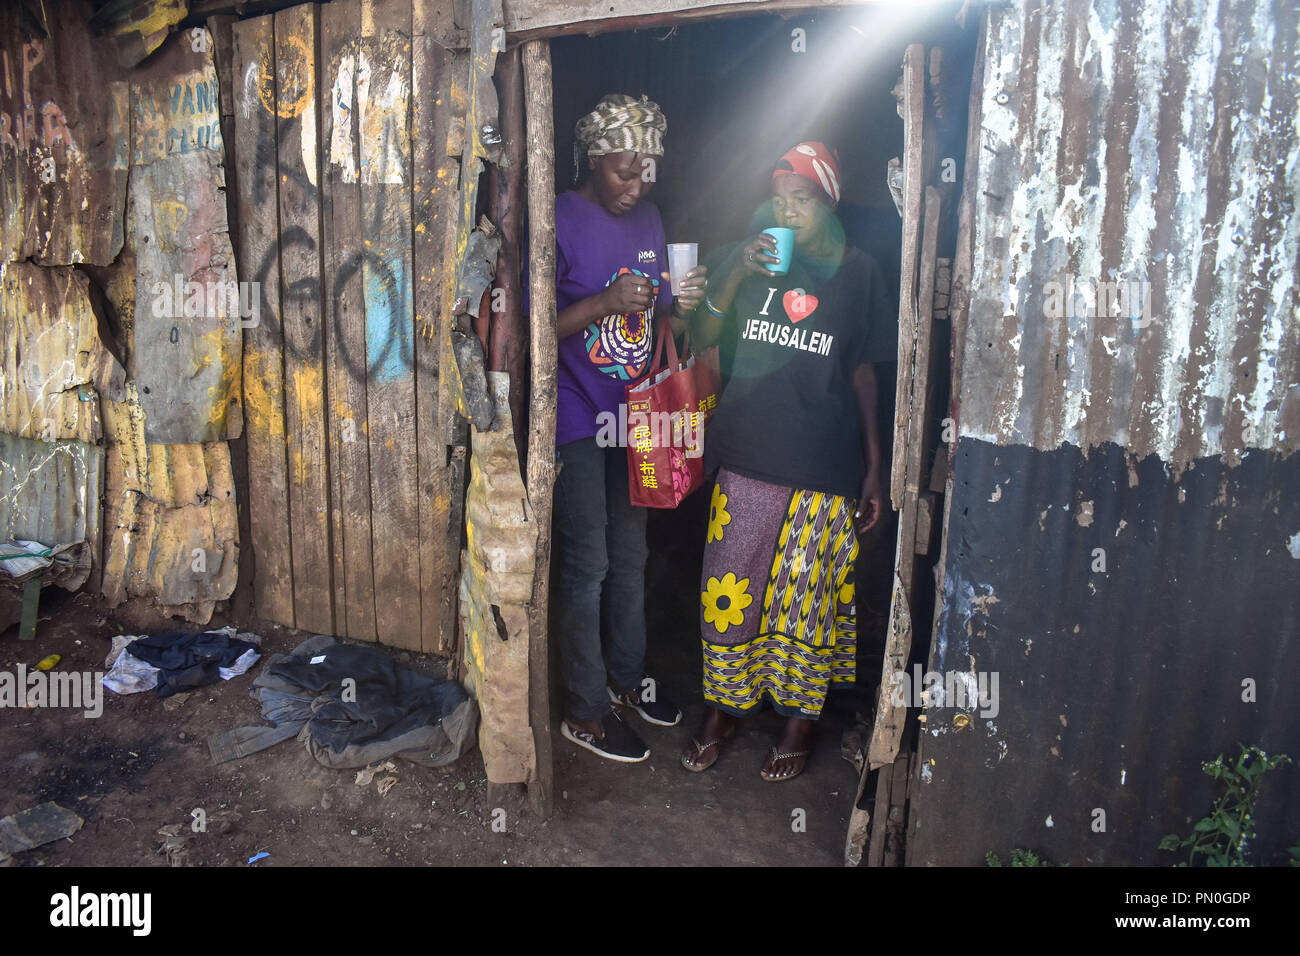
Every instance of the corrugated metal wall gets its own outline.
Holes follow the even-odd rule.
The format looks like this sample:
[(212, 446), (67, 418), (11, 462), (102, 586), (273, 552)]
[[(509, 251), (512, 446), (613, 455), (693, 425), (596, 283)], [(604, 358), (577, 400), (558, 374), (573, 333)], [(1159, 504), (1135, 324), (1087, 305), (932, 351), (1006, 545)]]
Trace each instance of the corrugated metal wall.
[[(1022, 443), (1046, 450), (1069, 444), (1087, 449), (1111, 441), (1139, 458), (1154, 453), (1179, 471), (1198, 458), (1221, 455), (1235, 465), (1247, 449), (1300, 450), (1300, 329), (1296, 308), (1300, 224), (1293, 208), (1300, 176), (1300, 116), (1296, 72), (1296, 7), (1291, 4), (1197, 0), (1015, 3), (990, 11), (978, 180), (979, 211), (969, 326), (962, 366), (961, 434), (1000, 444)], [(1120, 283), (1119, 315), (1095, 302), (1098, 283)]]
[(99, 503), (103, 466), (103, 448), (75, 440), (31, 440), (0, 433), (0, 541), (19, 540), (36, 541), (57, 546), (70, 543), (81, 543), (75, 551), (73, 566), (64, 574), (52, 569), (53, 582), (70, 589), (79, 588), (99, 563), (100, 508)]
[[(30, 530), (39, 514), (44, 544), (86, 539), (96, 563), (91, 578), (111, 606), (136, 597), (164, 612), (204, 623), (234, 588), (238, 549), (236, 509), (227, 440), (240, 435), (240, 315), (213, 311), (206, 289), (235, 284), (234, 263), (225, 222), (223, 163), (212, 38), (203, 28), (168, 32), (186, 13), (185, 3), (143, 3), (94, 26), (89, 3), (60, 3), (41, 8), (41, 21), (15, 7), (0, 9), (0, 238), (4, 364), (0, 377), (0, 432), (32, 441), (5, 441), (0, 453), (8, 493), (0, 498), (0, 531)], [(39, 441), (72, 455), (78, 467), (49, 470), (50, 457), (32, 451)], [(194, 301), (192, 282), (206, 293)]]
[[(1029, 847), (1057, 862), (1172, 864), (1157, 842), (1209, 812), (1213, 791), (1199, 764), (1244, 742), (1300, 757), (1300, 456), (1300, 294), (1294, 282), (1300, 258), (1299, 10), (1263, 0), (1158, 2), (1068, 0), (1003, 4), (986, 11), (975, 182), (969, 315), (955, 322), (957, 432), (941, 607), (928, 668), (999, 691), (992, 707), (930, 707), (921, 734), (921, 777), (910, 823), (909, 862), (981, 864), (985, 853)], [(1270, 774), (1258, 809), (1253, 861), (1275, 864), (1300, 833), (1300, 769)]]
[(6, 262), (33, 259), (44, 265), (109, 264), (122, 248), (128, 164), (128, 85), (103, 43), (96, 43), (79, 14), (89, 14), (70, 3), (52, 8), (42, 36), (25, 22), (20, 7), (7, 5), (0, 12), (0, 209), (0, 254)]

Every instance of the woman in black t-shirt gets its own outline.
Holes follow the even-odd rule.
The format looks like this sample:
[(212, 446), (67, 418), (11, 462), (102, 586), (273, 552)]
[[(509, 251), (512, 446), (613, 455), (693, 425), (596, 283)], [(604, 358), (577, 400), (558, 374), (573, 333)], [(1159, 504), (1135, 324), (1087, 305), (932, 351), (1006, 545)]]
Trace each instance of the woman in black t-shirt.
[(692, 322), (698, 348), (719, 342), (726, 382), (704, 446), (709, 469), (717, 468), (700, 590), (706, 718), (680, 759), (687, 770), (702, 771), (714, 763), (737, 718), (757, 711), (765, 700), (788, 719), (783, 734), (767, 755), (760, 775), (775, 782), (802, 772), (829, 684), (853, 682), (856, 645), (853, 566), (858, 550), (856, 535), (872, 528), (883, 515), (874, 362), (894, 360), (896, 331), (879, 268), (867, 254), (846, 245), (835, 211), (841, 194), (835, 155), (821, 143), (805, 142), (786, 152), (771, 179), (776, 224), (794, 230), (794, 251), (787, 275), (772, 275), (766, 264), (778, 262), (775, 238), (763, 232), (739, 245), (714, 273), (721, 277)]

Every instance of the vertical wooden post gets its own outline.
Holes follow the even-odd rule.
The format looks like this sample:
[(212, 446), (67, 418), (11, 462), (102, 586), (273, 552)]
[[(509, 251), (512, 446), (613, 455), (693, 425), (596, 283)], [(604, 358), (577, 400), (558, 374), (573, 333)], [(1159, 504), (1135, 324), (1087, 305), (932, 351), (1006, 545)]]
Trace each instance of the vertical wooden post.
[(906, 671), (913, 642), (914, 624), (912, 612), (920, 592), (917, 574), (916, 545), (918, 506), (927, 447), (932, 439), (930, 424), (932, 313), (941, 201), (937, 190), (927, 185), (923, 191), (924, 201), (917, 278), (923, 293), (919, 296), (913, 350), (915, 362), (909, 389), (912, 397), (900, 435), (907, 435), (903, 479), (900, 485), (901, 501), (891, 610), (882, 669), (881, 690), (868, 754), (870, 767), (894, 762), (898, 754), (908, 710), (907, 705), (896, 706), (889, 691), (895, 673)]
[(496, 68), (500, 119), (505, 139), (502, 163), (489, 166), (490, 216), (499, 229), (502, 241), (495, 276), (495, 288), (499, 290), (502, 308), (498, 311), (493, 304), (487, 367), (494, 371), (506, 371), (510, 377), (509, 402), (521, 464), (525, 459), (527, 416), (525, 406), (529, 389), (526, 383), (529, 326), (523, 316), (520, 265), (524, 194), (523, 186), (525, 143), (524, 97), (520, 47), (499, 55)]
[(35, 637), (35, 630), (38, 619), (39, 600), (42, 587), (43, 572), (36, 574), (27, 580), (23, 588), (19, 634), (19, 639), (23, 641), (32, 641)]
[(556, 329), (554, 153), (551, 59), (548, 40), (533, 40), (524, 45), (522, 54), (525, 84), (530, 267), (530, 338), (532, 362), (526, 478), (529, 502), (537, 530), (536, 569), (529, 613), (529, 708), (535, 743), (537, 770), (528, 790), (536, 812), (549, 816), (552, 804), (553, 774), (549, 690), (549, 654), (547, 624), (551, 534), (552, 494), (555, 476), (557, 334)]
[(462, 526), (464, 448), (448, 449), (458, 443), (449, 424), (455, 412), (441, 404), (454, 393), (444, 380), (452, 375), (440, 364), (449, 347), (455, 268), (456, 230), (458, 222), (459, 161), (446, 150), (453, 112), (451, 91), (454, 61), (439, 32), (451, 17), (450, 6), (430, 0), (416, 0), (412, 15), (412, 200), (414, 295), (415, 318), (416, 424), (420, 553), (422, 651), (449, 657), (449, 677), (457, 677), (460, 664), (457, 617), (460, 549)]
[(923, 190), (930, 177), (926, 175), (924, 160), (925, 92), (924, 48), (923, 44), (911, 44), (906, 49), (903, 63), (904, 181), (902, 257), (901, 261), (897, 372), (893, 456), (891, 467), (890, 494), (894, 510), (902, 510), (908, 439), (907, 427), (911, 406), (916, 326), (917, 271), (919, 267)]

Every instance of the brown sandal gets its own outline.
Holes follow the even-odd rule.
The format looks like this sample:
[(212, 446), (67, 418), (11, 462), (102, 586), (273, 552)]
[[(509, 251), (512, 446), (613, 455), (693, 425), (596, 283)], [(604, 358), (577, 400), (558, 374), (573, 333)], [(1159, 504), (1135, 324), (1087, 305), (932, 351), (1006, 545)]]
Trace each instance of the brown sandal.
[[(760, 776), (765, 780), (771, 782), (778, 782), (791, 779), (803, 772), (806, 766), (807, 758), (812, 751), (806, 751), (786, 753), (780, 753), (774, 745), (769, 752), (768, 759), (760, 770)], [(768, 768), (774, 766), (776, 762), (787, 758), (804, 758), (792, 772), (780, 775), (770, 774)]]
[[(716, 762), (720, 755), (721, 745), (730, 739), (734, 734), (734, 726), (730, 731), (717, 738), (702, 743), (696, 738), (691, 738), (690, 747), (683, 751), (680, 758), (681, 765), (689, 771), (698, 773), (707, 770)], [(694, 763), (688, 758), (693, 757), (698, 760), (703, 757), (705, 751), (714, 749), (713, 758), (706, 763)]]

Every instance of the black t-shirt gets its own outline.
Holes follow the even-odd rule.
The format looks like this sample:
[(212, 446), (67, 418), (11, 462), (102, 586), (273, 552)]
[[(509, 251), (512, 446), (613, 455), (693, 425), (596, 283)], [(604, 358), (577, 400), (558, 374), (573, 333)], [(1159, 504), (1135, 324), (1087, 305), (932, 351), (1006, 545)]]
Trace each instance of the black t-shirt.
[(746, 276), (724, 321), (720, 347), (724, 384), (716, 413), (706, 433), (705, 450), (708, 470), (721, 467), (764, 482), (856, 498), (864, 472), (861, 422), (851, 376), (860, 364), (893, 361), (896, 357), (897, 317), (890, 308), (882, 274), (875, 260), (861, 250), (849, 247), (836, 274), (821, 283), (796, 256), (788, 276)]

